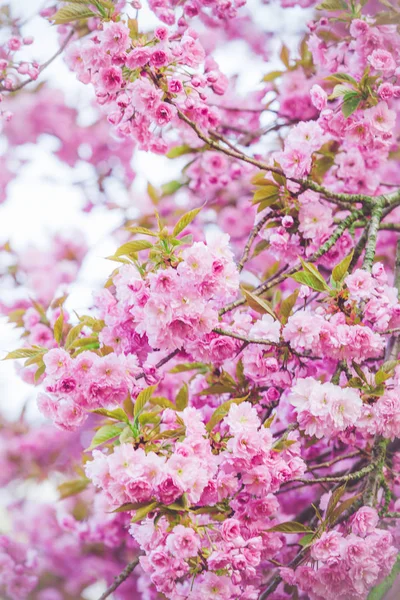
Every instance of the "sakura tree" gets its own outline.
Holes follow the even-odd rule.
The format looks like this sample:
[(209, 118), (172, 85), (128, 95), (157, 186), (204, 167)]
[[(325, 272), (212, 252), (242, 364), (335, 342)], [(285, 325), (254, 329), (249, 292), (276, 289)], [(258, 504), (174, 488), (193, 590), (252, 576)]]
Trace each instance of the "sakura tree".
[[(17, 375), (31, 385), (41, 419), (21, 415), (17, 422), (1, 417), (1, 473), (8, 524), (0, 538), (0, 595), (7, 600), (137, 599), (142, 600), (357, 600), (387, 598), (400, 570), (400, 149), (400, 67), (399, 4), (391, 0), (327, 0), (245, 5), (245, 0), (134, 0), (47, 1), (40, 13), (51, 36), (56, 29), (60, 47), (45, 63), (35, 61), (35, 39), (28, 33), (30, 22), (13, 17), (13, 4), (1, 7), (0, 104), (5, 153), (0, 158), (0, 199), (7, 204), (10, 185), (19, 175), (18, 149), (28, 143), (38, 148), (44, 135), (57, 139), (55, 154), (74, 177), (83, 164), (90, 177), (77, 182), (85, 199), (80, 209), (90, 218), (97, 213), (119, 214), (120, 227), (110, 229), (113, 250), (107, 279), (93, 290), (92, 302), (83, 312), (69, 295), (92, 248), (81, 232), (55, 233), (44, 250), (28, 243), (20, 252), (5, 235), (1, 238), (3, 314), (20, 333), (21, 342), (4, 357), (16, 361)], [(46, 67), (64, 61), (92, 102), (90, 122), (82, 120), (81, 107), (46, 82)], [(167, 174), (162, 185), (138, 185), (142, 152)], [(242, 83), (250, 62), (261, 66), (263, 77), (253, 88)], [(57, 501), (47, 501), (31, 491), (44, 482), (57, 493)], [(281, 40), (290, 25), (289, 45)], [(3, 404), (13, 404), (11, 388)], [(277, 13), (284, 27), (273, 25)], [(230, 70), (222, 65), (228, 53)]]

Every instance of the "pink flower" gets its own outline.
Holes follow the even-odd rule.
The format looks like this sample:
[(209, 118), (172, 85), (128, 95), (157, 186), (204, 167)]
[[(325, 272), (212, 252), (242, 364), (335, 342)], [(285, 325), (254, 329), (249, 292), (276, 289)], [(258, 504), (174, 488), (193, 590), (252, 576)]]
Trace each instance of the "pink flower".
[(130, 34), (129, 30), (123, 22), (110, 22), (105, 24), (103, 32), (101, 36), (104, 49), (109, 51), (113, 54), (118, 55), (127, 50), (131, 44)]
[(182, 495), (184, 490), (175, 477), (170, 474), (166, 473), (161, 475), (160, 479), (156, 487), (156, 496), (158, 501), (168, 505), (172, 503), (176, 500)]
[(326, 107), (327, 103), (327, 96), (326, 92), (317, 84), (314, 84), (311, 88), (310, 90), (311, 100), (313, 104), (317, 109), (321, 111), (322, 110)]
[(201, 544), (199, 536), (194, 531), (192, 528), (181, 525), (178, 525), (173, 528), (172, 533), (167, 537), (166, 545), (171, 554), (175, 556), (179, 556), (184, 559), (196, 556), (200, 548)]
[(369, 121), (378, 134), (387, 133), (391, 131), (394, 128), (396, 120), (396, 113), (388, 108), (386, 102), (381, 102), (377, 105), (364, 111), (365, 118)]
[(358, 301), (362, 299), (370, 299), (371, 294), (375, 287), (375, 283), (371, 274), (366, 271), (361, 269), (357, 269), (351, 274), (346, 277), (345, 282), (348, 289), (350, 293), (351, 298)]
[(367, 506), (364, 506), (358, 510), (352, 518), (351, 523), (352, 532), (357, 535), (361, 537), (365, 537), (374, 531), (379, 521), (379, 517), (375, 509)]
[(115, 66), (113, 66), (106, 68), (102, 68), (99, 72), (100, 82), (104, 90), (109, 93), (114, 93), (121, 89), (123, 81), (122, 72), (120, 68)]
[(374, 69), (386, 72), (394, 71), (396, 67), (396, 63), (391, 53), (390, 53), (383, 49), (375, 49), (372, 53), (368, 58), (369, 62)]

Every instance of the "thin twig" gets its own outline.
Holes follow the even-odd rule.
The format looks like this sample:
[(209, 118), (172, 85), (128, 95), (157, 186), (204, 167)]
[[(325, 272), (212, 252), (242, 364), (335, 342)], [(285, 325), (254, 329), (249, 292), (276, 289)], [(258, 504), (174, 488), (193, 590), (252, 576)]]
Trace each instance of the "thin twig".
[[(67, 46), (76, 31), (72, 30), (67, 36), (64, 41), (55, 54), (39, 67), (39, 75), (61, 54)], [(29, 78), (11, 89), (7, 89), (0, 83), (0, 91), (5, 92), (14, 92), (18, 91), (23, 88), (30, 83), (31, 83), (37, 79)]]
[(131, 574), (138, 564), (139, 562), (139, 557), (127, 565), (123, 571), (116, 577), (114, 581), (100, 597), (98, 600), (104, 600), (110, 596)]

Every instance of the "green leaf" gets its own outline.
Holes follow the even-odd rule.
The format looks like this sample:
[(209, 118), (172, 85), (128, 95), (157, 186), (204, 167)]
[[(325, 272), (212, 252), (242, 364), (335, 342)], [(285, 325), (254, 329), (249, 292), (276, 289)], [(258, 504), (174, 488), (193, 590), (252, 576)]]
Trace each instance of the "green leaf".
[(325, 288), (326, 291), (330, 291), (330, 289), (325, 280), (315, 265), (311, 263), (303, 261), (300, 257), (300, 259), (301, 263), (305, 271), (310, 273), (316, 277)]
[(153, 244), (148, 241), (144, 240), (137, 240), (129, 242), (124, 244), (116, 251), (115, 256), (118, 257), (133, 254), (140, 251), (152, 248)]
[(176, 224), (173, 230), (173, 236), (176, 236), (175, 237), (185, 229), (195, 218), (199, 213), (201, 210), (201, 208), (197, 208), (190, 211), (182, 216)]
[(333, 492), (331, 496), (327, 506), (325, 515), (328, 520), (337, 506), (346, 489), (346, 485), (342, 485), (334, 491)]
[(116, 424), (110, 424), (99, 428), (99, 429), (95, 434), (90, 445), (87, 449), (87, 452), (106, 442), (120, 435), (122, 430), (120, 425)]
[(285, 522), (270, 528), (265, 531), (270, 532), (293, 533), (314, 533), (310, 528), (306, 526), (301, 523), (294, 521), (290, 522)]
[(160, 199), (159, 194), (156, 188), (149, 182), (147, 185), (147, 192), (154, 205), (158, 205)]
[(61, 311), (59, 316), (56, 320), (54, 326), (54, 338), (56, 342), (60, 345), (61, 343), (63, 331), (64, 323), (64, 318), (63, 311)]
[(275, 313), (266, 300), (262, 299), (256, 295), (242, 287), (242, 291), (246, 299), (248, 305), (254, 310), (261, 314), (268, 314), (278, 321), (278, 319)]
[(391, 374), (387, 373), (385, 373), (381, 368), (375, 375), (375, 382), (378, 386), (386, 381), (386, 380), (391, 378)]
[(185, 144), (183, 145), (176, 146), (170, 149), (166, 155), (167, 157), (171, 159), (184, 155), (188, 153), (193, 152), (193, 149), (189, 146)]
[(188, 405), (188, 397), (189, 399), (188, 391), (188, 387), (186, 383), (184, 383), (182, 387), (180, 389), (176, 397), (176, 409), (179, 411), (183, 411)]
[(272, 450), (275, 452), (281, 452), (285, 450), (291, 446), (296, 443), (296, 440), (292, 440), (284, 439), (285, 440), (280, 440), (276, 442), (273, 446)]
[(336, 81), (343, 82), (347, 82), (352, 84), (353, 85), (357, 86), (358, 82), (351, 76), (346, 73), (336, 73), (331, 75), (326, 77), (325, 76), (325, 80), (332, 82), (338, 82)]
[(305, 535), (297, 542), (303, 547), (306, 547), (312, 544), (312, 542), (314, 538), (314, 534), (313, 533), (309, 533)]
[(277, 413), (273, 413), (264, 423), (263, 426), (266, 428), (270, 428), (275, 418), (276, 414)]
[(280, 306), (279, 311), (281, 318), (281, 323), (286, 324), (288, 319), (292, 312), (292, 310), (296, 303), (299, 293), (299, 289), (296, 289), (294, 292), (281, 302)]
[(158, 503), (156, 502), (152, 502), (136, 510), (136, 514), (132, 517), (131, 522), (135, 523), (141, 521), (146, 518), (148, 514), (158, 507)]
[(177, 180), (173, 180), (166, 183), (162, 184), (161, 189), (162, 195), (165, 196), (171, 195), (173, 194), (181, 188), (183, 187), (184, 183), (181, 182)]
[(255, 191), (253, 198), (253, 205), (259, 202), (270, 198), (274, 198), (274, 202), (279, 196), (279, 187), (276, 185), (266, 185)]
[(399, 554), (391, 572), (389, 576), (382, 582), (378, 585), (372, 589), (368, 596), (368, 600), (382, 600), (385, 596), (388, 591), (391, 590), (400, 571), (400, 554)]
[(339, 517), (347, 510), (351, 508), (356, 501), (359, 500), (362, 495), (363, 494), (358, 494), (355, 496), (347, 499), (340, 504), (332, 513), (330, 517), (330, 520), (332, 524), (336, 522)]
[(178, 373), (185, 372), (193, 370), (197, 370), (208, 371), (209, 369), (208, 365), (204, 363), (198, 362), (195, 362), (191, 363), (182, 363), (172, 368), (169, 372), (172, 373)]
[(126, 230), (132, 232), (130, 233), (147, 235), (154, 237), (158, 237), (156, 233), (149, 229), (141, 226), (136, 226), (132, 227), (125, 227)]
[(235, 390), (236, 389), (228, 384), (217, 382), (204, 389), (200, 392), (198, 394), (199, 396), (210, 395), (217, 395), (234, 392)]
[(82, 330), (85, 325), (84, 323), (80, 323), (75, 326), (71, 328), (67, 335), (65, 342), (65, 348), (68, 349), (70, 348), (78, 337)]
[(129, 419), (125, 412), (122, 408), (118, 408), (113, 410), (109, 410), (102, 408), (99, 408), (89, 411), (93, 413), (102, 415), (122, 422), (129, 423)]
[(63, 499), (74, 495), (79, 493), (85, 489), (91, 481), (85, 477), (84, 479), (80, 479), (68, 481), (61, 484), (57, 488), (59, 493), (60, 499)]
[(343, 115), (347, 118), (356, 111), (362, 101), (362, 97), (356, 93), (351, 92), (344, 95), (344, 99), (342, 105), (342, 111)]
[(127, 512), (137, 510), (144, 507), (146, 507), (150, 504), (147, 502), (139, 502), (135, 503), (127, 502), (122, 505), (116, 509), (110, 512), (113, 513)]
[(331, 94), (329, 95), (329, 99), (332, 100), (345, 95), (350, 91), (351, 91), (349, 87), (347, 85), (341, 84), (337, 84), (334, 88)]
[(161, 397), (153, 397), (150, 399), (150, 403), (154, 405), (159, 406), (163, 408), (169, 408), (173, 410), (176, 410), (176, 406), (169, 400), (167, 398)]
[(316, 6), (317, 10), (338, 11), (347, 9), (347, 3), (342, 0), (326, 0)]
[(284, 44), (283, 43), (282, 48), (280, 54), (280, 58), (285, 67), (289, 68), (290, 60), (290, 53), (288, 47)]
[(326, 291), (326, 286), (322, 285), (318, 278), (317, 278), (312, 274), (308, 272), (302, 271), (290, 275), (290, 277), (299, 283), (307, 286), (316, 291), (321, 292)]
[(352, 365), (358, 376), (368, 385), (368, 381), (365, 374), (364, 373), (359, 365), (354, 361), (352, 361)]
[(9, 353), (5, 356), (3, 360), (17, 359), (24, 358), (28, 358), (36, 356), (39, 354), (43, 354), (45, 350), (46, 349), (22, 348), (17, 350), (16, 350)]
[(264, 82), (269, 82), (274, 80), (279, 77), (283, 74), (283, 71), (277, 70), (269, 73), (264, 76), (263, 79)]
[(239, 405), (248, 398), (248, 394), (244, 397), (240, 398), (234, 398), (227, 401), (220, 405), (214, 412), (211, 417), (206, 426), (207, 431), (210, 433), (217, 424), (221, 421), (228, 415), (230, 408), (233, 404)]
[(88, 6), (78, 4), (77, 6), (65, 6), (58, 10), (51, 18), (54, 24), (66, 24), (72, 22), (76, 20), (86, 19), (97, 15), (86, 7)]
[(400, 364), (400, 360), (391, 360), (387, 361), (382, 364), (381, 368), (385, 373), (392, 374), (392, 373), (396, 367)]
[(134, 417), (136, 417), (141, 413), (143, 409), (146, 404), (150, 399), (157, 386), (158, 385), (154, 385), (146, 388), (139, 393), (135, 401), (134, 408)]
[(39, 366), (35, 373), (34, 378), (35, 384), (45, 372), (46, 371), (46, 367), (44, 363)]
[(337, 283), (341, 282), (347, 273), (349, 267), (353, 257), (354, 251), (353, 249), (339, 264), (335, 266), (332, 272), (332, 276), (333, 280)]

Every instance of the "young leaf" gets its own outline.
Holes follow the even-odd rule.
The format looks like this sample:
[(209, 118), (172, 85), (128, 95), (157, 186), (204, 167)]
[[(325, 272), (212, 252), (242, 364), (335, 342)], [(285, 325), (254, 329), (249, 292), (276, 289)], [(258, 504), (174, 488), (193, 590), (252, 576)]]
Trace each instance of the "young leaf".
[(336, 522), (339, 517), (347, 510), (351, 508), (356, 501), (361, 497), (361, 494), (359, 494), (353, 497), (352, 497), (345, 500), (336, 508), (335, 509), (330, 516), (330, 521), (332, 524)]
[(296, 289), (294, 292), (281, 302), (280, 306), (279, 311), (281, 318), (282, 324), (286, 324), (288, 319), (297, 300), (299, 293), (299, 289)]
[(203, 372), (209, 370), (208, 364), (199, 362), (194, 362), (192, 363), (182, 363), (172, 368), (169, 372), (172, 373), (179, 373), (194, 370), (200, 370)]
[(240, 398), (234, 398), (227, 401), (222, 404), (215, 410), (206, 426), (207, 431), (211, 432), (216, 425), (228, 415), (230, 408), (233, 404), (240, 404), (248, 398), (248, 394), (247, 396)]
[(103, 415), (121, 422), (129, 423), (129, 419), (126, 414), (122, 408), (118, 408), (113, 410), (108, 410), (104, 408), (98, 408), (91, 411), (90, 412), (97, 414)]
[(342, 485), (333, 492), (328, 503), (325, 515), (328, 520), (337, 506), (346, 489), (346, 485)]
[(126, 230), (132, 232), (130, 233), (147, 235), (154, 237), (157, 237), (157, 234), (149, 229), (139, 226), (136, 226), (132, 227), (125, 227)]
[(188, 387), (186, 383), (184, 383), (182, 387), (180, 389), (177, 395), (176, 400), (176, 408), (179, 412), (180, 411), (184, 410), (188, 405)]
[(356, 93), (351, 92), (344, 95), (344, 99), (342, 105), (342, 111), (343, 115), (347, 118), (356, 111), (360, 104), (362, 99), (362, 97)]
[(269, 305), (267, 301), (262, 299), (256, 295), (242, 287), (242, 291), (246, 299), (248, 305), (254, 310), (262, 314), (266, 313), (273, 317), (275, 321), (277, 317), (273, 310)]
[(284, 44), (283, 43), (282, 48), (280, 54), (280, 58), (285, 67), (289, 68), (289, 65), (290, 55), (288, 47)]
[(329, 76), (325, 77), (325, 80), (333, 82), (338, 82), (336, 81), (342, 82), (346, 82), (350, 83), (355, 86), (357, 86), (358, 82), (351, 76), (346, 73), (336, 73)]
[(176, 146), (170, 149), (168, 153), (166, 154), (167, 158), (168, 158), (172, 159), (183, 155), (189, 153), (193, 151), (191, 147), (185, 144), (185, 145)]
[(136, 510), (136, 514), (132, 517), (131, 522), (134, 523), (138, 522), (146, 518), (146, 516), (156, 508), (157, 508), (158, 504), (157, 502), (152, 502)]
[(304, 271), (308, 272), (315, 276), (325, 288), (326, 291), (330, 291), (330, 289), (325, 280), (317, 268), (313, 263), (303, 261), (300, 257), (300, 260), (303, 267)]
[(301, 523), (294, 521), (290, 522), (285, 522), (270, 528), (265, 531), (271, 532), (292, 533), (314, 533), (310, 528), (306, 526)]
[(201, 208), (197, 208), (190, 211), (182, 216), (176, 224), (173, 230), (173, 236), (176, 236), (175, 237), (185, 229), (195, 218), (199, 213), (201, 210)]
[(347, 272), (354, 254), (354, 250), (352, 250), (339, 264), (335, 266), (332, 272), (332, 279), (337, 283), (341, 282), (345, 276)]
[(30, 358), (43, 353), (43, 349), (26, 348), (22, 348), (17, 350), (16, 350), (9, 353), (5, 356), (3, 360), (17, 359), (24, 358)]
[(84, 479), (80, 479), (68, 481), (63, 483), (58, 486), (58, 490), (60, 499), (63, 499), (79, 493), (85, 489), (91, 481), (85, 478)]
[(71, 328), (67, 335), (65, 342), (65, 349), (69, 349), (78, 337), (82, 330), (85, 325), (84, 323), (80, 323), (75, 326)]
[(320, 280), (311, 273), (303, 271), (300, 271), (289, 276), (299, 283), (307, 286), (316, 291), (321, 292), (326, 291), (326, 287), (321, 284)]
[(118, 257), (133, 254), (140, 251), (152, 248), (153, 244), (148, 241), (144, 240), (137, 240), (129, 242), (124, 244), (116, 251), (115, 256)]
[(54, 326), (54, 338), (56, 342), (60, 345), (61, 343), (63, 331), (64, 323), (64, 318), (63, 311), (61, 311), (59, 316), (56, 320)]
[(263, 77), (263, 81), (265, 82), (269, 82), (274, 80), (283, 74), (283, 71), (276, 70), (278, 71), (273, 71), (267, 74)]
[(163, 408), (169, 408), (173, 410), (176, 410), (176, 406), (169, 400), (167, 398), (161, 397), (153, 397), (150, 399), (150, 403), (154, 405), (159, 406)]
[(62, 24), (66, 24), (72, 22), (76, 20), (86, 19), (97, 15), (95, 13), (86, 7), (88, 6), (78, 4), (77, 6), (66, 6), (58, 10), (51, 18), (55, 25)]
[(89, 451), (106, 442), (120, 435), (122, 430), (121, 425), (115, 424), (110, 424), (102, 427), (96, 432), (89, 447), (86, 449)]
[(153, 393), (157, 386), (153, 385), (146, 388), (139, 393), (135, 401), (134, 408), (134, 417), (137, 417), (142, 411), (147, 402), (149, 401)]

